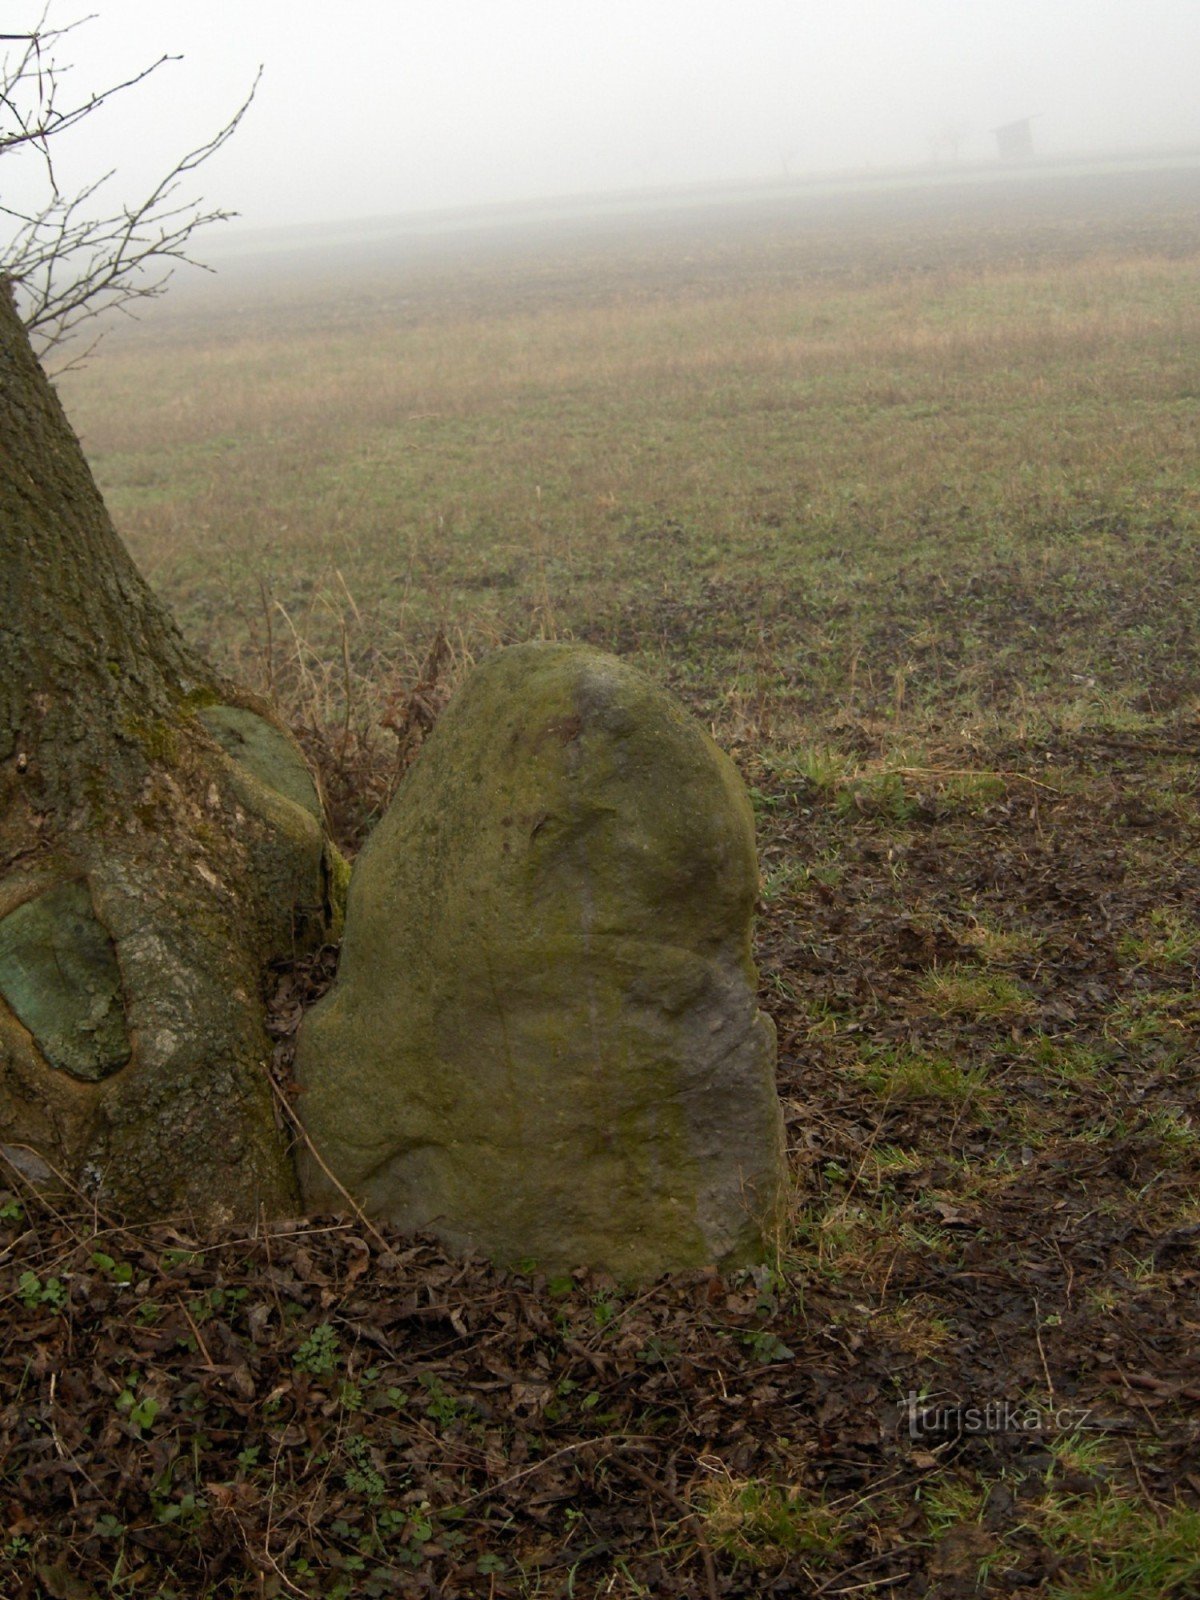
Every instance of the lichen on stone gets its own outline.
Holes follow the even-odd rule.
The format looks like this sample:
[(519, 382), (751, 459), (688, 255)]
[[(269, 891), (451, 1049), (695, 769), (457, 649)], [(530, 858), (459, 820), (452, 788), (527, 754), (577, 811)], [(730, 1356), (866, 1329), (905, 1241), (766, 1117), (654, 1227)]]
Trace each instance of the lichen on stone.
[(195, 714), (224, 750), (259, 780), (300, 806), (319, 822), (323, 822), (322, 808), (315, 783), (297, 747), (287, 735), (256, 713), (240, 707), (221, 704), (200, 708)]
[(95, 914), (87, 885), (76, 880), (56, 887), (17, 907), (0, 921), (0, 993), (51, 1065), (82, 1081), (101, 1081), (125, 1065), (131, 1053), (123, 1006), (121, 975), (113, 942)]

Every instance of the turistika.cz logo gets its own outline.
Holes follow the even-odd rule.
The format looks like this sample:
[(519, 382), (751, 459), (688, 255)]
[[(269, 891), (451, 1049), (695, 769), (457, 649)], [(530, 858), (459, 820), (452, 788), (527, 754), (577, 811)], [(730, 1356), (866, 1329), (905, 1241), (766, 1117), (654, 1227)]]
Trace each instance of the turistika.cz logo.
[(1059, 1434), (1075, 1431), (1086, 1426), (1092, 1410), (1066, 1407), (1041, 1407), (1029, 1402), (994, 1399), (978, 1403), (939, 1403), (910, 1389), (906, 1398), (909, 1439), (916, 1440), (932, 1436), (944, 1437), (965, 1434)]

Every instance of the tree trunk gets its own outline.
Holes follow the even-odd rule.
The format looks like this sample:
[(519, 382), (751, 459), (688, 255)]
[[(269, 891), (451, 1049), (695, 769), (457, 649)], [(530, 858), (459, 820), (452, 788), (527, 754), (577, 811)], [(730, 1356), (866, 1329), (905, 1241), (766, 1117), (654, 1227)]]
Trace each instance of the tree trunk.
[(130, 1216), (190, 1215), (209, 1220), (296, 1209), (294, 1176), (272, 1107), (262, 987), (266, 963), (327, 936), (338, 863), (326, 841), (319, 797), (298, 750), (265, 707), (221, 680), (193, 656), (121, 545), (63, 410), (33, 355), (8, 293), (0, 286), (0, 916), (0, 1150), (37, 1183), (69, 1181)]

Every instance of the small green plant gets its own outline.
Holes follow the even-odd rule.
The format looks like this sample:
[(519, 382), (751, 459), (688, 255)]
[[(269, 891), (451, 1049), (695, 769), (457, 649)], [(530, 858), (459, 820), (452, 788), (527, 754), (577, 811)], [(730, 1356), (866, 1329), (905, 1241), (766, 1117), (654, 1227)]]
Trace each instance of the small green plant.
[(25, 1220), (25, 1211), (20, 1202), (15, 1199), (8, 1199), (0, 1208), (0, 1223), (18, 1227)]
[(134, 1270), (131, 1264), (125, 1261), (119, 1262), (109, 1254), (101, 1251), (92, 1252), (91, 1263), (118, 1284), (127, 1285), (133, 1281)]
[(920, 1171), (925, 1166), (927, 1157), (915, 1149), (907, 1149), (892, 1145), (878, 1146), (869, 1153), (868, 1166), (874, 1177), (885, 1180), (902, 1174)]
[(661, 1366), (668, 1367), (678, 1358), (680, 1346), (676, 1340), (653, 1333), (647, 1340), (645, 1345), (636, 1352), (636, 1360), (650, 1366)]
[(1069, 1085), (1093, 1081), (1104, 1072), (1099, 1051), (1074, 1040), (1042, 1035), (1035, 1040), (1030, 1049), (1029, 1057), (1049, 1078), (1063, 1085)]
[(314, 1376), (328, 1376), (336, 1370), (340, 1353), (340, 1342), (337, 1332), (331, 1323), (325, 1322), (317, 1325), (298, 1347), (293, 1358), (293, 1366), (298, 1370)]
[(994, 772), (952, 772), (942, 780), (939, 793), (943, 802), (958, 806), (968, 811), (980, 810), (1002, 798), (1005, 793), (1005, 780)]
[(129, 1372), (126, 1381), (126, 1385), (115, 1401), (117, 1410), (123, 1414), (134, 1428), (140, 1431), (148, 1431), (152, 1428), (161, 1408), (159, 1401), (151, 1395), (138, 1399), (136, 1385), (139, 1381), (137, 1372)]
[(448, 1426), (460, 1415), (462, 1408), (461, 1402), (447, 1390), (438, 1375), (430, 1373), (421, 1373), (418, 1378), (418, 1383), (427, 1391), (426, 1414), (440, 1426)]
[(250, 1291), (244, 1286), (229, 1288), (219, 1285), (214, 1285), (201, 1294), (193, 1306), (193, 1316), (198, 1323), (202, 1324), (217, 1315), (233, 1313), (244, 1301)]
[(386, 1481), (373, 1462), (369, 1445), (366, 1439), (359, 1435), (350, 1435), (343, 1441), (343, 1448), (350, 1459), (351, 1464), (343, 1471), (343, 1482), (348, 1492), (361, 1495), (369, 1500), (374, 1501), (381, 1499), (386, 1489)]
[(1049, 1448), (1053, 1463), (1047, 1478), (1047, 1487), (1053, 1487), (1057, 1474), (1064, 1473), (1103, 1476), (1112, 1470), (1114, 1463), (1114, 1452), (1111, 1442), (1102, 1432), (1078, 1430), (1059, 1435), (1050, 1441)]
[(807, 867), (803, 863), (793, 859), (785, 859), (772, 865), (764, 872), (760, 888), (760, 898), (765, 906), (774, 905), (802, 885), (809, 875)]
[(975, 920), (964, 936), (964, 941), (974, 947), (985, 962), (1002, 963), (1032, 950), (1037, 942), (1035, 936), (1024, 930), (1000, 927), (990, 920), (980, 917)]
[(910, 1354), (922, 1359), (928, 1358), (943, 1349), (952, 1338), (952, 1330), (946, 1319), (938, 1313), (935, 1304), (926, 1297), (918, 1296), (909, 1301), (902, 1300), (878, 1314), (873, 1321), (873, 1328), (893, 1339)]
[(1104, 1025), (1105, 1035), (1125, 1047), (1151, 1045), (1158, 1048), (1165, 1042), (1174, 1054), (1179, 1054), (1198, 1020), (1193, 1009), (1176, 994), (1160, 992), (1139, 994), (1118, 1002), (1108, 1011)]
[(1157, 1108), (1150, 1113), (1146, 1123), (1147, 1131), (1159, 1141), (1165, 1164), (1174, 1166), (1192, 1156), (1200, 1147), (1200, 1128), (1191, 1114), (1173, 1106)]
[(746, 1333), (742, 1337), (745, 1344), (759, 1364), (766, 1365), (784, 1361), (794, 1358), (794, 1351), (767, 1328)]
[(164, 1270), (169, 1271), (179, 1266), (189, 1266), (195, 1264), (201, 1259), (198, 1252), (184, 1248), (169, 1248), (162, 1251), (161, 1263)]
[(855, 764), (853, 760), (835, 749), (827, 746), (812, 746), (802, 750), (795, 755), (792, 762), (792, 770), (810, 789), (820, 795), (827, 797), (834, 794), (853, 777)]
[(151, 1501), (156, 1522), (164, 1526), (175, 1525), (182, 1529), (193, 1529), (202, 1523), (207, 1515), (207, 1501), (192, 1491), (186, 1491), (177, 1499), (168, 1499), (152, 1494)]
[(44, 1307), (59, 1311), (67, 1304), (69, 1292), (59, 1277), (50, 1276), (44, 1282), (32, 1270), (26, 1270), (19, 1275), (17, 1290), (23, 1305), (29, 1310)]
[(599, 1291), (592, 1300), (592, 1310), (593, 1320), (597, 1328), (603, 1329), (611, 1325), (618, 1313), (619, 1307), (613, 1296), (606, 1291)]
[(987, 1496), (987, 1487), (960, 1477), (947, 1475), (929, 1479), (921, 1485), (920, 1494), (930, 1535), (935, 1540), (939, 1539), (954, 1526), (979, 1521), (982, 1516)]

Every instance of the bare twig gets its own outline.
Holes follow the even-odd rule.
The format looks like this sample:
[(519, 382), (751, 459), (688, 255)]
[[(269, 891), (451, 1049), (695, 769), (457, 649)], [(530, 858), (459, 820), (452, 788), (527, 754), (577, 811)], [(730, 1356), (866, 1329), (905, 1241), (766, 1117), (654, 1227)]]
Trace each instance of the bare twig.
[[(55, 170), (52, 143), (102, 109), (110, 100), (142, 83), (178, 56), (166, 55), (107, 88), (77, 100), (66, 99), (61, 82), (70, 68), (56, 57), (63, 40), (90, 17), (59, 27), (48, 26), (48, 6), (30, 34), (0, 35), (0, 42), (22, 46), (0, 60), (0, 156), (33, 151), (43, 164), (43, 202), (23, 208), (0, 204), (0, 218), (6, 218), (14, 230), (0, 246), (0, 274), (16, 286), (23, 316), (41, 357), (63, 345), (81, 325), (107, 311), (122, 310), (163, 293), (178, 263), (204, 266), (190, 254), (193, 235), (208, 224), (230, 219), (236, 212), (209, 208), (181, 192), (192, 176), (231, 139), (256, 95), (261, 69), (242, 104), (214, 136), (182, 156), (138, 203), (113, 206), (99, 196), (115, 175), (111, 170), (72, 193), (63, 193)], [(78, 366), (92, 347), (69, 363)]]
[(358, 1204), (329, 1168), (303, 1126), (279, 1084), (268, 1074), (271, 1086), (288, 1120), (324, 1174), (340, 1193), (354, 1215), (366, 1231), (370, 1233), (385, 1254), (390, 1248), (386, 1240), (370, 1221)]

